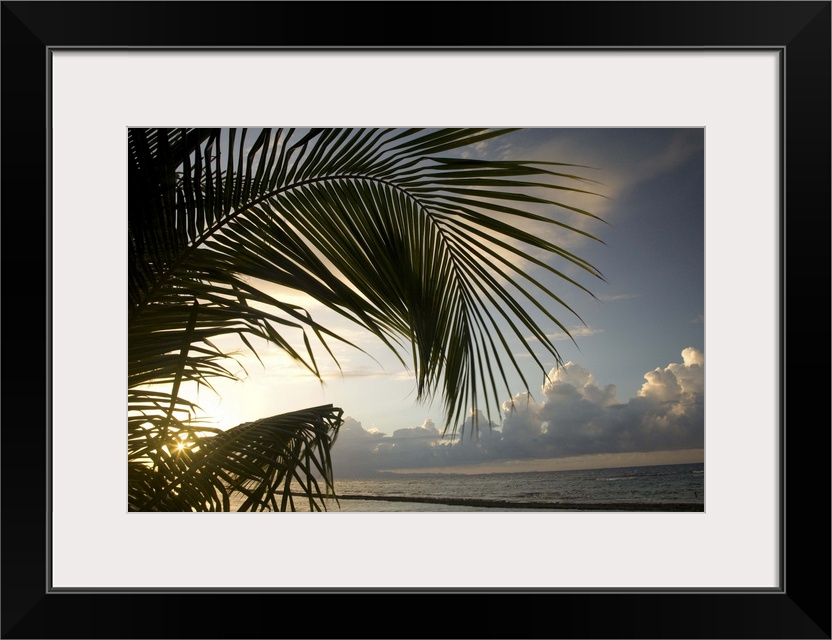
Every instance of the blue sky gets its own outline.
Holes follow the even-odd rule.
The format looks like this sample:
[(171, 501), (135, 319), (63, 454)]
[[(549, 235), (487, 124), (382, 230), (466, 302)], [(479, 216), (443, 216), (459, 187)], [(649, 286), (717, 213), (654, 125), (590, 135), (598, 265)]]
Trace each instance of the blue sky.
[[(561, 282), (550, 283), (586, 324), (560, 308), (552, 311), (571, 330), (578, 345), (560, 339), (555, 343), (568, 366), (543, 390), (543, 374), (524, 358), (532, 399), (527, 402), (519, 376), (512, 380), (512, 395), (526, 403), (511, 416), (493, 406), (494, 432), (485, 431), (479, 443), (453, 445), (440, 437), (443, 409), (437, 404), (420, 404), (415, 401), (414, 380), (388, 352), (337, 317), (297, 293), (280, 292), (303, 304), (324, 325), (335, 326), (378, 360), (346, 348), (336, 349), (343, 371), (321, 362), (326, 375), (323, 386), (272, 348), (260, 352), (266, 367), (241, 353), (240, 362), (248, 374), (244, 383), (217, 383), (221, 399), (201, 391), (199, 401), (223, 427), (302, 407), (332, 403), (343, 408), (347, 419), (334, 450), (336, 474), (355, 475), (380, 469), (507, 470), (561, 467), (566, 459), (573, 460), (573, 467), (701, 459), (704, 434), (702, 407), (704, 364), (704, 130), (652, 128), (527, 129), (484, 142), (466, 151), (469, 156), (544, 160), (587, 165), (573, 172), (598, 182), (590, 187), (603, 196), (573, 196), (565, 202), (599, 214), (606, 225), (569, 213), (566, 217), (603, 241), (599, 243), (569, 235), (552, 237), (600, 269), (606, 281), (578, 275), (598, 300)], [(677, 454), (658, 454), (671, 449)]]

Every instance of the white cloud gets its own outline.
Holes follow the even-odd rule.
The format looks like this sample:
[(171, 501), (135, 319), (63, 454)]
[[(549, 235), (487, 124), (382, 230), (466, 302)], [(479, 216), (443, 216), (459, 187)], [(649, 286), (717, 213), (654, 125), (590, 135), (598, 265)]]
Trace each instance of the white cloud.
[(428, 418), (421, 426), (413, 428), (404, 428), (393, 431), (392, 439), (412, 440), (410, 439), (434, 440), (442, 436), (441, 432), (435, 427), (433, 420)]
[(524, 391), (503, 403), (505, 419), (500, 429), (481, 414), (477, 415), (478, 437), (472, 437), (474, 416), (469, 416), (458, 431), (458, 439), (443, 438), (441, 429), (429, 418), (421, 426), (398, 429), (390, 437), (366, 431), (352, 417), (346, 420), (333, 453), (337, 479), (339, 471), (348, 470), (351, 475), (370, 475), (376, 470), (441, 467), (497, 461), (698, 449), (704, 447), (704, 355), (696, 349), (687, 348), (682, 351), (682, 362), (669, 364), (646, 373), (644, 383), (636, 396), (622, 403), (616, 400), (616, 385), (600, 385), (590, 371), (572, 361), (550, 372), (549, 379), (542, 387), (539, 401)]

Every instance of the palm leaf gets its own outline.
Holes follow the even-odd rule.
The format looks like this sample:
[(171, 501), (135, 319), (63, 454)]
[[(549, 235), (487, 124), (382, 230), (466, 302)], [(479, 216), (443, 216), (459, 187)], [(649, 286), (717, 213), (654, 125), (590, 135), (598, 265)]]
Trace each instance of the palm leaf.
[[(132, 511), (226, 511), (230, 509), (230, 496), (236, 492), (244, 497), (239, 511), (269, 510), (282, 511), (296, 508), (294, 495), (299, 488), (311, 511), (325, 509), (324, 498), (334, 494), (330, 451), (341, 422), (342, 411), (329, 405), (261, 419), (223, 431), (180, 425), (178, 429), (167, 429), (167, 438), (144, 438), (145, 442), (156, 440), (154, 448), (135, 449), (129, 461), (129, 506)], [(153, 428), (145, 422), (145, 434)]]
[[(597, 278), (602, 274), (580, 257), (523, 228), (525, 223), (542, 223), (593, 239), (592, 235), (557, 215), (561, 211), (596, 218), (590, 213), (553, 199), (558, 193), (589, 193), (571, 165), (548, 162), (480, 161), (450, 157), (450, 152), (504, 134), (507, 130), (475, 129), (390, 129), (232, 130), (204, 129), (174, 130), (133, 129), (129, 130), (129, 388), (158, 384), (174, 385), (169, 407), (181, 404), (176, 388), (183, 380), (208, 385), (213, 377), (233, 377), (225, 354), (211, 340), (236, 334), (253, 353), (252, 337), (276, 344), (303, 366), (318, 375), (313, 343), (332, 353), (328, 341), (347, 341), (318, 323), (303, 309), (276, 299), (263, 289), (270, 284), (302, 291), (374, 335), (415, 371), (419, 399), (441, 392), (446, 410), (445, 425), (452, 430), (483, 397), (487, 408), (499, 403), (500, 388), (511, 394), (506, 366), (523, 375), (507, 339), (517, 337), (545, 375), (547, 369), (525, 336), (531, 335), (558, 364), (561, 357), (546, 333), (516, 299), (518, 295), (530, 301), (550, 321), (568, 334), (564, 323), (550, 310), (553, 304), (574, 315), (563, 299), (517, 263), (522, 260), (560, 278), (566, 285), (586, 290), (575, 278), (535, 254), (555, 255), (561, 262)], [(246, 466), (223, 478), (225, 488), (249, 495), (246, 506), (261, 505), (261, 479), (251, 487), (244, 482)], [(202, 459), (186, 455), (186, 471), (197, 485), (192, 466)], [(165, 477), (183, 482), (178, 466), (171, 464)], [(300, 450), (288, 457), (301, 469), (307, 454)], [(145, 470), (136, 469), (137, 482), (147, 483)], [(205, 440), (198, 449), (205, 455), (210, 448)], [(232, 442), (216, 434), (210, 440)]]

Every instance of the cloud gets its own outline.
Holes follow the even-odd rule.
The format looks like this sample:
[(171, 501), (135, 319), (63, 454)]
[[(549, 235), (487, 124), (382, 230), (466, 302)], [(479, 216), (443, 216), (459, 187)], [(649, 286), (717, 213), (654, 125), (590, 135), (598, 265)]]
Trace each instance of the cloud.
[[(603, 330), (586, 326), (580, 326), (568, 329), (573, 339), (574, 338), (583, 338), (601, 333), (603, 333)], [(565, 333), (555, 333), (553, 334), (547, 334), (547, 337), (553, 340), (571, 340)]]
[(365, 430), (359, 422), (351, 417), (345, 417), (344, 422), (340, 427), (336, 441), (333, 447), (333, 470), (336, 478), (357, 477), (369, 476), (375, 473), (374, 466), (375, 450), (386, 436), (375, 430)]
[(393, 439), (411, 440), (415, 439), (426, 440), (435, 440), (443, 434), (435, 427), (435, 423), (430, 419), (426, 419), (422, 426), (411, 428), (407, 428), (399, 429), (393, 432)]
[(521, 422), (526, 438), (509, 440), (512, 455), (536, 455), (540, 457), (555, 457), (591, 454), (666, 450), (703, 447), (704, 443), (704, 357), (699, 351), (689, 348), (682, 351), (683, 363), (673, 363), (645, 374), (645, 382), (635, 397), (622, 404), (616, 400), (616, 387), (612, 385), (600, 386), (589, 371), (572, 362), (550, 373), (550, 380), (542, 388), (544, 399), (540, 404), (524, 406), (515, 402), (514, 410), (508, 413), (503, 429), (507, 434), (513, 431), (515, 422)]
[[(603, 329), (594, 328), (586, 326), (576, 326), (568, 329), (572, 338), (583, 338), (605, 332)], [(556, 332), (554, 333), (545, 334), (547, 338), (553, 341), (571, 340), (569, 336), (562, 332)], [(534, 336), (526, 336), (525, 339), (528, 342), (537, 342), (538, 338)]]
[(378, 470), (441, 467), (499, 461), (697, 449), (704, 447), (704, 354), (696, 349), (686, 348), (681, 353), (683, 362), (671, 363), (644, 374), (645, 381), (636, 396), (622, 403), (616, 399), (616, 385), (600, 385), (590, 371), (573, 362), (552, 370), (538, 400), (526, 391), (517, 394), (502, 404), (505, 416), (501, 429), (480, 413), (469, 416), (459, 428), (457, 439), (443, 438), (441, 429), (429, 418), (421, 426), (397, 429), (391, 437), (365, 430), (352, 418), (346, 419), (333, 452), (336, 477), (370, 475)]
[(572, 194), (565, 199), (567, 204), (588, 210), (608, 220), (615, 215), (615, 203), (622, 199), (637, 186), (676, 169), (692, 158), (704, 158), (704, 137), (701, 131), (692, 127), (664, 131), (658, 128), (652, 132), (619, 130), (611, 132), (602, 130), (562, 130), (555, 136), (541, 135), (539, 144), (516, 150), (522, 156), (561, 160), (594, 169), (575, 169), (584, 177), (599, 181), (596, 189), (605, 199), (578, 194)]
[(641, 294), (616, 294), (614, 295), (600, 295), (598, 299), (604, 302), (609, 302), (628, 299), (636, 298), (641, 297)]
[(648, 180), (677, 168), (689, 159), (702, 152), (702, 145), (704, 138), (700, 135), (691, 135), (691, 130), (683, 129), (676, 132), (667, 142), (665, 146), (637, 163), (632, 174), (634, 182)]

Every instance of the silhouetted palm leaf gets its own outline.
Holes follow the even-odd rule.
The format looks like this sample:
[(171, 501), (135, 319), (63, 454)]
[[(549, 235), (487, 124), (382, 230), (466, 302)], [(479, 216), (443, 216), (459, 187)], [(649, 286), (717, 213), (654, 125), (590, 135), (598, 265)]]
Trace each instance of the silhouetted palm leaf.
[[(162, 383), (173, 389), (155, 412), (143, 411), (160, 438), (180, 435), (189, 423), (175, 420), (179, 386), (184, 380), (209, 385), (212, 377), (234, 377), (212, 339), (237, 334), (254, 354), (251, 338), (268, 339), (318, 376), (312, 342), (329, 349), (329, 340), (347, 341), (314, 321), (304, 309), (276, 299), (264, 291), (265, 282), (301, 291), (375, 335), (406, 363), (409, 350), (421, 399), (442, 388), (447, 427), (453, 428), (481, 396), (489, 411), (503, 388), (511, 395), (505, 365), (523, 375), (507, 339), (515, 336), (545, 374), (545, 368), (529, 342), (530, 335), (560, 364), (559, 354), (545, 332), (516, 299), (519, 294), (568, 335), (568, 331), (549, 309), (553, 301), (572, 314), (572, 310), (517, 263), (526, 261), (581, 289), (585, 287), (534, 254), (555, 255), (596, 277), (601, 275), (584, 260), (523, 228), (523, 221), (549, 224), (593, 238), (554, 216), (558, 207), (587, 216), (593, 215), (545, 196), (566, 191), (585, 193), (566, 165), (548, 162), (482, 161), (448, 157), (448, 152), (506, 133), (487, 129), (394, 129), (230, 130), (208, 129), (174, 130), (129, 130), (129, 388)], [(148, 467), (166, 478), (146, 501), (130, 501), (136, 508), (225, 508), (228, 491), (243, 491), (248, 509), (270, 504), (273, 481), (261, 463), (287, 464), (284, 478), (297, 477), (286, 461), (305, 471), (306, 493), (311, 471), (329, 478), (328, 448), (339, 422), (329, 414), (315, 417), (316, 440), (304, 439), (312, 422), (297, 423), (296, 441), (287, 436), (290, 420), (279, 416), (238, 428), (260, 437), (231, 439), (228, 433), (202, 436), (199, 447), (166, 462), (162, 453), (134, 473), (137, 486), (151, 486)], [(237, 460), (227, 447), (240, 447), (238, 466), (227, 470), (208, 455), (216, 450)], [(286, 448), (282, 457), (263, 438)], [(309, 461), (308, 447), (316, 447), (320, 455)], [(546, 213), (533, 214), (530, 207), (546, 207)]]
[(275, 416), (240, 425), (226, 431), (181, 425), (174, 431), (168, 428), (166, 442), (161, 432), (149, 437), (147, 426), (142, 430), (145, 442), (141, 449), (135, 448), (129, 461), (130, 485), (129, 505), (131, 510), (188, 511), (230, 511), (230, 495), (235, 492), (244, 496), (239, 511), (295, 509), (293, 493), (299, 490), (311, 510), (322, 510), (321, 498), (334, 494), (330, 450), (341, 421), (342, 411), (329, 405)]

